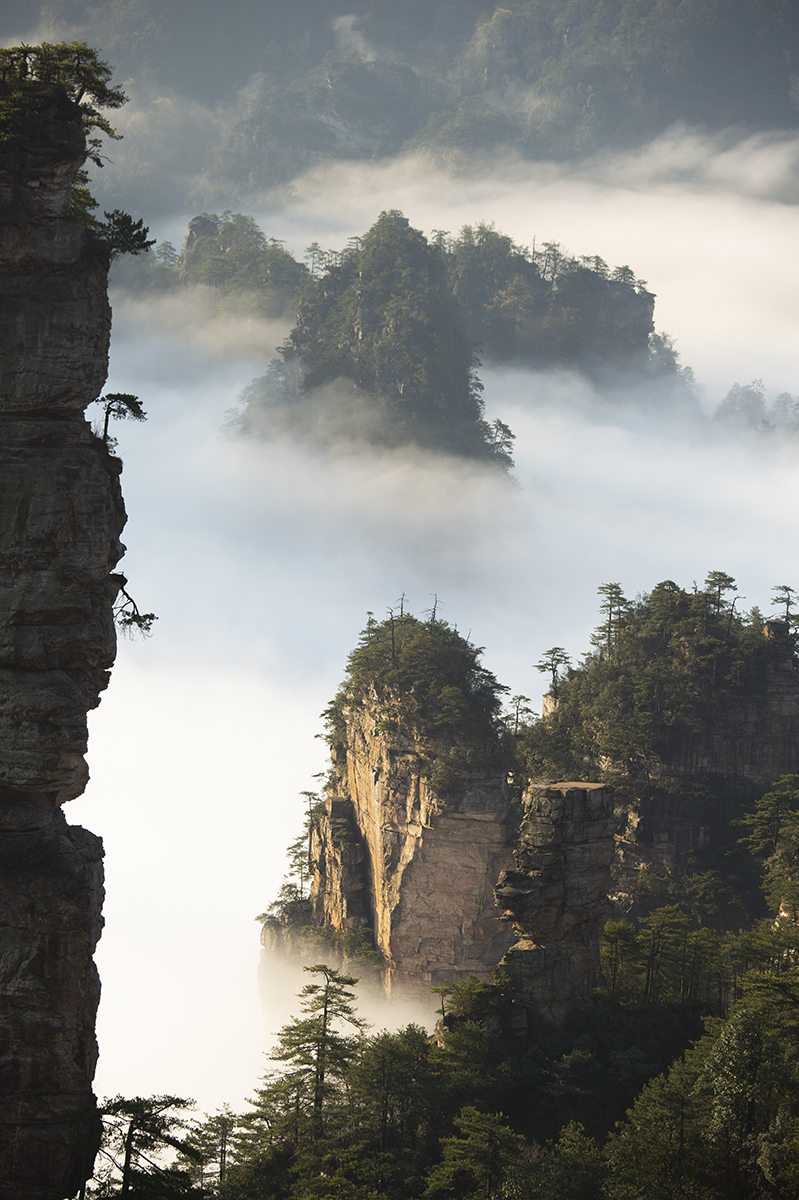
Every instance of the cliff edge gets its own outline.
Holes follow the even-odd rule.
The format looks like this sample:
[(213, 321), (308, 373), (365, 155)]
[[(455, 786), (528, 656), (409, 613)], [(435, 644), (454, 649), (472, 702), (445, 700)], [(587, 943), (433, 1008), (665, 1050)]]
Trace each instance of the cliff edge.
[(385, 989), (429, 993), (429, 987), (475, 975), (486, 979), (513, 939), (494, 905), (493, 886), (500, 871), (511, 864), (517, 821), (511, 812), (495, 715), (498, 688), (492, 676), (477, 665), (478, 651), (443, 621), (422, 622), (408, 616), (369, 627), (350, 662), (349, 679), (331, 708), (331, 773), (325, 810), (311, 828), (313, 924), (336, 935), (369, 928), (382, 961)]
[(99, 1139), (99, 1120), (91, 1087), (97, 1056), (94, 1026), (100, 984), (92, 958), (102, 925), (102, 842), (93, 833), (67, 824), (60, 805), (82, 793), (86, 783), (87, 711), (97, 706), (116, 652), (112, 606), (121, 579), (110, 574), (125, 549), (118, 540), (126, 518), (119, 483), (121, 465), (92, 433), (82, 411), (98, 397), (106, 378), (110, 325), (107, 295), (108, 248), (69, 213), (71, 187), (85, 157), (79, 114), (58, 88), (43, 89), (38, 120), (26, 139), (0, 145), (0, 335), (3, 347), (0, 378), (0, 913), (0, 1199), (57, 1200), (76, 1194), (90, 1174)]

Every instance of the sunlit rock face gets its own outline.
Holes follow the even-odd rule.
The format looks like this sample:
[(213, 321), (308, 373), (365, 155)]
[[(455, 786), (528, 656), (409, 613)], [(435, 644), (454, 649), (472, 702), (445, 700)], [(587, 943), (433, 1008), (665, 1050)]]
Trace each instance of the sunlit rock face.
[(108, 251), (66, 215), (71, 183), (85, 156), (75, 151), (74, 129), (65, 138), (63, 120), (73, 123), (69, 110), (42, 117), (40, 138), (22, 148), (6, 149), (0, 159), (0, 341), (0, 708), (0, 1196), (5, 1200), (58, 1200), (75, 1195), (91, 1172), (100, 1133), (92, 1087), (97, 1051), (94, 1025), (100, 985), (92, 957), (102, 924), (102, 843), (93, 833), (67, 824), (60, 805), (83, 792), (86, 782), (87, 711), (97, 705), (116, 651), (112, 606), (119, 585), (111, 573), (123, 550), (119, 538), (125, 519), (119, 484), (121, 465), (92, 434), (82, 410), (98, 396), (106, 377), (111, 316), (106, 294)]
[(501, 870), (511, 864), (515, 824), (510, 817), (506, 784), (491, 753), (437, 790), (424, 771), (434, 749), (439, 758), (447, 748), (401, 730), (383, 732), (380, 727), (385, 697), (372, 690), (347, 711), (345, 740), (333, 752), (333, 777), (324, 814), (313, 829), (311, 851), (314, 874), (312, 897), (315, 923), (344, 933), (370, 926), (385, 963), (384, 980), (388, 991), (428, 993), (430, 987), (448, 980), (456, 983), (472, 974), (486, 980), (513, 938), (494, 905), (493, 887)]
[(598, 784), (566, 782), (547, 785), (531, 785), (526, 791), (514, 869), (502, 871), (495, 890), (496, 902), (519, 939), (511, 946), (500, 964), (516, 985), (519, 1012), (529, 1020), (560, 1026), (572, 1009), (592, 1002), (593, 993), (600, 984), (599, 936), (611, 909), (607, 900), (614, 849), (615, 822), (611, 790)]

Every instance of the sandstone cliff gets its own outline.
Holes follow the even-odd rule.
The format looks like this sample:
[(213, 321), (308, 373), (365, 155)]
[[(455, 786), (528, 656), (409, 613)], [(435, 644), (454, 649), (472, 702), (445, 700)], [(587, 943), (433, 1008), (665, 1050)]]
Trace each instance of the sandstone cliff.
[[(29, 144), (6, 149), (0, 158), (0, 336), (4, 350), (0, 367), (0, 749), (0, 1196), (5, 1200), (58, 1200), (75, 1194), (90, 1173), (100, 1133), (91, 1085), (97, 1056), (94, 1023), (100, 985), (92, 957), (102, 924), (102, 846), (99, 838), (65, 821), (60, 804), (81, 794), (86, 784), (87, 710), (96, 706), (116, 651), (112, 607), (119, 583), (110, 573), (124, 550), (119, 540), (125, 519), (118, 478), (122, 466), (92, 434), (82, 410), (98, 396), (105, 380), (111, 316), (106, 294), (108, 252), (67, 214), (71, 184), (85, 156), (75, 152), (74, 115), (56, 108), (42, 116), (37, 135)], [(63, 120), (72, 123), (71, 137), (63, 137)]]
[(528, 1017), (560, 1026), (571, 1009), (591, 1003), (595, 989), (600, 985), (599, 937), (610, 910), (608, 895), (615, 823), (611, 790), (596, 783), (557, 783), (527, 787), (524, 797), (524, 814), (514, 855), (515, 869), (502, 871), (495, 890), (496, 901), (518, 937), (500, 963), (515, 985), (520, 1008)]
[[(511, 864), (511, 849), (515, 833), (496, 730), (488, 713), (494, 702), (493, 690), (475, 705), (476, 691), (468, 674), (443, 664), (436, 682), (425, 690), (424, 680), (396, 682), (397, 670), (369, 674), (350, 687), (340, 705), (338, 731), (332, 745), (332, 770), (325, 813), (314, 825), (311, 842), (313, 919), (316, 924), (337, 934), (370, 928), (383, 961), (386, 988), (428, 992), (431, 985), (476, 975), (486, 980), (512, 939), (493, 902), (493, 887), (500, 871)], [(440, 649), (437, 638), (468, 659), (475, 651), (440, 621), (426, 625), (406, 617), (397, 630), (397, 656), (402, 635), (431, 641), (431, 660)], [(456, 711), (451, 721), (447, 714), (449, 705)]]

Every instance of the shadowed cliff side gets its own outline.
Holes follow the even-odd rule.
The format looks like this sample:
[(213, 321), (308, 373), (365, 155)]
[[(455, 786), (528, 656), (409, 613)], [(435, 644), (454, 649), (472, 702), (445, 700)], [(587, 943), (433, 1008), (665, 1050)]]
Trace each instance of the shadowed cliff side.
[[(613, 786), (617, 814), (614, 896), (627, 913), (646, 874), (676, 878), (690, 872), (715, 871), (727, 876), (735, 862), (737, 893), (741, 893), (753, 917), (763, 916), (758, 866), (741, 857), (736, 821), (776, 779), (799, 771), (799, 692), (793, 612), (765, 620), (759, 609), (738, 613), (735, 581), (724, 572), (710, 572), (703, 588), (687, 591), (668, 579), (632, 602), (625, 599), (618, 584), (601, 585), (603, 622), (593, 636), (594, 649), (579, 666), (557, 677), (543, 703), (543, 718), (527, 727), (520, 736), (520, 754), (528, 779), (584, 778)], [(775, 600), (791, 588), (780, 584)]]
[(99, 1120), (91, 1087), (97, 1056), (94, 1023), (100, 984), (92, 958), (102, 925), (102, 842), (93, 833), (67, 825), (60, 806), (83, 792), (86, 782), (87, 710), (96, 707), (116, 651), (112, 607), (120, 578), (109, 574), (125, 549), (118, 539), (126, 519), (118, 479), (122, 467), (85, 421), (82, 410), (98, 397), (106, 377), (111, 315), (106, 294), (109, 248), (69, 213), (71, 186), (86, 157), (78, 107), (58, 87), (42, 88), (39, 114), (21, 138), (0, 145), (0, 335), (3, 347), (0, 381), (0, 912), (0, 1198), (12, 1200), (57, 1200), (76, 1194), (91, 1171), (99, 1137)]
[(596, 783), (556, 783), (549, 785), (529, 785), (524, 796), (524, 813), (514, 856), (516, 869), (501, 872), (495, 891), (496, 903), (503, 909), (504, 919), (511, 921), (519, 940), (510, 948), (500, 964), (515, 985), (520, 1004), (517, 1011), (552, 1025), (562, 1025), (573, 1008), (590, 1004), (601, 981), (599, 938), (611, 908), (606, 896), (610, 887), (615, 823), (611, 790)]
[(431, 986), (476, 975), (486, 980), (511, 940), (493, 903), (493, 886), (500, 871), (510, 864), (516, 822), (510, 811), (496, 718), (498, 684), (477, 662), (480, 653), (444, 622), (404, 615), (379, 624), (371, 621), (350, 661), (347, 681), (328, 712), (333, 767), (325, 811), (312, 828), (311, 845), (313, 922), (334, 934), (372, 928), (376, 950), (383, 956), (385, 988), (426, 992)]

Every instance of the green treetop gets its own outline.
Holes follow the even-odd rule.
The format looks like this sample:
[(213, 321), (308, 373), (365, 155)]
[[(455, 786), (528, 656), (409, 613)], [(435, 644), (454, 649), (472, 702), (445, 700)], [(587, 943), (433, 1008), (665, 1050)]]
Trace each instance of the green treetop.
[(326, 271), (310, 279), (300, 295), (296, 324), (283, 350), (284, 360), (299, 367), (297, 386), (301, 394), (338, 379), (350, 380), (358, 392), (375, 397), (384, 407), (386, 415), (384, 438), (391, 444), (413, 442), (433, 448), (509, 464), (510, 430), (485, 423), (474, 346), (460, 325), (457, 304), (448, 290), (443, 253), (397, 211), (384, 212), (370, 230), (339, 255), (326, 257)]
[(304, 986), (300, 994), (300, 1007), (303, 1015), (293, 1020), (281, 1030), (276, 1048), (269, 1057), (284, 1066), (277, 1080), (268, 1080), (258, 1096), (257, 1106), (266, 1109), (275, 1104), (285, 1112), (284, 1134), (297, 1141), (304, 1131), (312, 1140), (321, 1136), (326, 1106), (341, 1086), (343, 1076), (355, 1053), (356, 1039), (340, 1029), (345, 1024), (357, 1031), (365, 1030), (366, 1024), (355, 1012), (353, 987), (358, 981), (355, 977), (341, 974), (325, 963), (303, 968), (318, 979)]
[(203, 213), (192, 219), (183, 252), (172, 261), (184, 283), (208, 285), (218, 298), (241, 295), (258, 297), (260, 308), (269, 315), (278, 315), (290, 305), (298, 289), (308, 274), (307, 268), (295, 260), (277, 239), (267, 237), (252, 217), (227, 211), (220, 215)]
[[(128, 100), (122, 89), (111, 84), (112, 69), (84, 42), (74, 42), (0, 48), (0, 146), (18, 152), (36, 150), (71, 156), (81, 164), (87, 158), (100, 168), (103, 164), (101, 132), (115, 141), (120, 138), (101, 110), (120, 108)], [(77, 169), (71, 189), (69, 215), (79, 220), (106, 243), (112, 260), (122, 254), (140, 254), (154, 245), (143, 222), (118, 209), (104, 213), (105, 224), (91, 215), (98, 206), (87, 187), (88, 175), (83, 169)]]
[(35, 130), (44, 107), (55, 107), (57, 117), (79, 125), (85, 138), (88, 156), (97, 166), (102, 166), (101, 139), (94, 134), (98, 131), (113, 139), (119, 136), (100, 110), (120, 108), (128, 99), (122, 89), (111, 84), (112, 69), (84, 42), (74, 41), (69, 43), (20, 46), (0, 49), (0, 142), (18, 144)]
[[(757, 694), (764, 686), (769, 664), (780, 650), (765, 637), (759, 610), (740, 615), (727, 598), (735, 589), (735, 580), (723, 571), (709, 573), (704, 590), (689, 592), (668, 579), (634, 602), (625, 599), (618, 582), (601, 585), (603, 622), (592, 640), (596, 650), (558, 686), (558, 708), (551, 718), (531, 727), (529, 738), (531, 774), (564, 777), (574, 771), (584, 772), (590, 762), (597, 777), (606, 770), (599, 763), (614, 764), (612, 770), (648, 783), (651, 769), (664, 762), (675, 744), (701, 727), (733, 697)], [(553, 669), (545, 655), (538, 669)]]
[(336, 736), (343, 709), (352, 697), (376, 689), (396, 711), (393, 719), (423, 727), (433, 733), (485, 736), (486, 730), (495, 731), (499, 715), (501, 693), (507, 691), (479, 661), (483, 649), (474, 646), (448, 623), (434, 616), (424, 622), (405, 611), (401, 616), (390, 615), (384, 622), (376, 622), (371, 617), (348, 661), (346, 681), (327, 713), (332, 737)]

